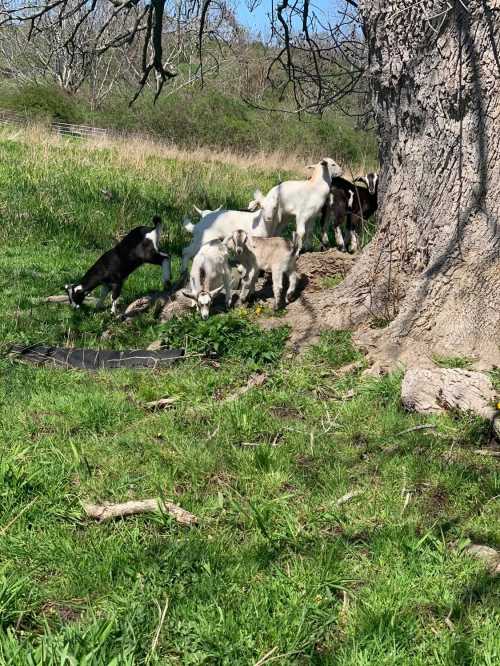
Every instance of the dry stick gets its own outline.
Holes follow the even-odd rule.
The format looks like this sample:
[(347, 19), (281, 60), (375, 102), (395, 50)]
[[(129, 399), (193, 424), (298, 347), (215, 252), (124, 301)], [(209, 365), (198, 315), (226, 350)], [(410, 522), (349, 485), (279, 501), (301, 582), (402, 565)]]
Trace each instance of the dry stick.
[(114, 518), (149, 512), (164, 512), (170, 515), (179, 523), (185, 525), (192, 525), (198, 522), (197, 517), (173, 503), (157, 499), (146, 499), (121, 503), (100, 505), (84, 503), (83, 507), (88, 517), (94, 518), (100, 522)]
[(19, 513), (14, 516), (5, 526), (0, 529), (0, 536), (4, 534), (26, 511), (38, 500), (38, 495), (30, 502), (21, 509)]
[(394, 436), (398, 436), (412, 432), (425, 429), (435, 429), (437, 426), (433, 424), (422, 424), (402, 431), (395, 434), (397, 435)]
[(350, 501), (352, 499), (363, 494), (363, 490), (358, 490), (356, 491), (352, 491), (339, 498), (336, 503), (338, 507), (339, 506)]
[(474, 450), (474, 453), (480, 455), (490, 456), (495, 457), (500, 457), (500, 451), (498, 450), (480, 449), (476, 449), (478, 450)]
[[(146, 659), (146, 663), (150, 662), (152, 656), (156, 650), (160, 635), (164, 622), (169, 603), (169, 599), (167, 596), (163, 610), (160, 615), (160, 619), (150, 650)], [(158, 608), (160, 611), (160, 607), (158, 603)]]
[(250, 390), (255, 387), (262, 386), (266, 382), (267, 378), (267, 374), (263, 373), (259, 373), (251, 376), (245, 386), (239, 388), (235, 392), (224, 398), (223, 402), (233, 401), (237, 399), (246, 393)]
[(276, 646), (273, 648), (262, 657), (256, 662), (255, 662), (254, 666), (261, 666), (268, 661), (269, 657), (270, 657), (275, 653), (278, 648)]

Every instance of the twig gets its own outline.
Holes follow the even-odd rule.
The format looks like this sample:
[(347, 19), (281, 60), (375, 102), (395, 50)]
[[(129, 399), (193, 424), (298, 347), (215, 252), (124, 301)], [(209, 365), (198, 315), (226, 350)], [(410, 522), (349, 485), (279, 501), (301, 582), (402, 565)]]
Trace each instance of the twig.
[(478, 450), (474, 450), (474, 453), (480, 455), (496, 457), (500, 457), (500, 450), (480, 449), (476, 449)]
[(276, 646), (273, 648), (262, 657), (256, 662), (255, 662), (254, 666), (261, 666), (268, 661), (269, 657), (270, 657), (275, 653), (278, 648)]
[(395, 434), (397, 435), (394, 436), (398, 436), (412, 432), (425, 429), (435, 429), (437, 426), (433, 424), (422, 424), (402, 431)]
[(237, 399), (246, 393), (250, 390), (255, 387), (262, 386), (267, 380), (267, 373), (259, 373), (251, 376), (245, 386), (241, 387), (231, 394), (225, 398), (224, 398), (223, 402), (228, 402), (233, 401)]
[[(150, 662), (152, 656), (156, 650), (160, 635), (164, 622), (169, 603), (169, 599), (167, 596), (163, 610), (160, 614), (160, 618), (159, 622), (150, 650), (146, 659), (146, 663)], [(160, 607), (158, 604), (158, 610)]]
[(361, 489), (356, 491), (352, 491), (339, 498), (336, 502), (337, 506), (341, 506), (343, 504), (348, 502), (352, 499), (364, 493)]
[(198, 522), (197, 517), (177, 505), (170, 502), (157, 499), (147, 499), (114, 504), (108, 503), (101, 505), (83, 503), (83, 507), (88, 517), (94, 518), (100, 522), (120, 517), (149, 512), (163, 512), (168, 514), (174, 518), (178, 523), (185, 525), (192, 525)]
[(2, 535), (22, 516), (38, 499), (38, 495), (30, 502), (21, 509), (18, 514), (15, 515), (5, 526), (0, 529), (0, 535)]

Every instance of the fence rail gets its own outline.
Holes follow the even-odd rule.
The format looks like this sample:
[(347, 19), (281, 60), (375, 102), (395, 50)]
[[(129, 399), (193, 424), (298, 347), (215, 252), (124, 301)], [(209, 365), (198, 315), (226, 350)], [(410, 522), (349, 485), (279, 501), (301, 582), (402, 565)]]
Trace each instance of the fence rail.
[[(93, 137), (116, 136), (117, 132), (109, 129), (56, 121), (51, 121), (49, 124), (50, 129), (56, 133), (67, 136), (82, 137)], [(13, 124), (25, 126), (35, 121), (36, 119), (27, 115), (12, 112), (8, 111), (0, 110), (0, 124)]]

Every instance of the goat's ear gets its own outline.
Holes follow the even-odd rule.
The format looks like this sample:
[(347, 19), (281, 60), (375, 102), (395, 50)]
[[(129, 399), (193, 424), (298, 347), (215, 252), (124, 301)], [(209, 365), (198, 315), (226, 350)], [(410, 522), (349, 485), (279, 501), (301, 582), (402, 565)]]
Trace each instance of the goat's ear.
[(212, 299), (219, 293), (221, 292), (224, 286), (225, 285), (220, 285), (220, 286), (210, 291), (209, 293)]
[(193, 294), (194, 293), (189, 292), (183, 289), (181, 293), (186, 297), (194, 301), (196, 300)]
[(198, 207), (194, 205), (193, 208), (198, 215), (201, 216), (203, 215), (203, 211), (198, 208)]

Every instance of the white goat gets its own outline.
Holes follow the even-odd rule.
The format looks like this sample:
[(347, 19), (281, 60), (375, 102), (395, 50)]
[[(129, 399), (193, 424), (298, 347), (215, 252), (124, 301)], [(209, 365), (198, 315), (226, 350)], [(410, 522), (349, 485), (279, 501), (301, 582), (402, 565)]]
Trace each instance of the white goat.
[(213, 240), (202, 245), (193, 260), (190, 276), (190, 292), (182, 291), (184, 295), (192, 300), (192, 306), (196, 307), (202, 318), (206, 320), (209, 316), (212, 303), (215, 296), (224, 289), (226, 300), (226, 308), (230, 307), (232, 299), (231, 286), (231, 275), (228, 260), (228, 250), (225, 244), (218, 240)]
[(181, 272), (185, 274), (190, 259), (195, 256), (201, 247), (206, 243), (213, 240), (222, 240), (232, 234), (234, 230), (243, 229), (250, 235), (263, 237), (272, 235), (272, 229), (271, 222), (266, 224), (263, 211), (259, 210), (251, 212), (219, 209), (213, 211), (201, 211), (201, 220), (195, 225), (189, 218), (185, 218), (183, 223), (185, 230), (193, 234), (193, 238), (190, 244), (183, 250)]
[(266, 238), (249, 236), (244, 230), (237, 230), (228, 238), (224, 241), (230, 252), (235, 253), (237, 262), (242, 268), (242, 286), (238, 302), (244, 303), (253, 293), (260, 270), (271, 273), (272, 277), (274, 301), (274, 308), (278, 310), (281, 304), (283, 285), (283, 276), (288, 275), (289, 285), (286, 295), (286, 303), (289, 303), (297, 285), (298, 277), (296, 270), (296, 260), (298, 248), (298, 238), (295, 232), (292, 242), (280, 237), (270, 237)]
[(250, 210), (262, 209), (266, 223), (271, 227), (274, 233), (279, 233), (291, 218), (295, 218), (298, 238), (298, 250), (302, 249), (303, 245), (308, 244), (313, 220), (321, 211), (329, 195), (332, 178), (341, 175), (342, 169), (332, 158), (324, 158), (319, 163), (306, 167), (314, 170), (310, 180), (296, 181), (286, 181), (272, 188), (265, 197), (258, 189), (254, 195), (254, 200), (249, 205)]

